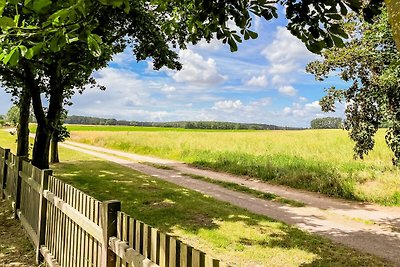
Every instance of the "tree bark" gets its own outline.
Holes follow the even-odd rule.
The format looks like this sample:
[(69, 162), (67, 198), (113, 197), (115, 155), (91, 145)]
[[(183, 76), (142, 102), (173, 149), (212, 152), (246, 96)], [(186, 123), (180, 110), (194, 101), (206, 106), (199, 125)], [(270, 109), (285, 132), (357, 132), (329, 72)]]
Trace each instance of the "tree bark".
[[(49, 106), (47, 115), (44, 113), (40, 96), (40, 91), (38, 87), (32, 95), (33, 106), (38, 125), (36, 135), (32, 158), (32, 164), (41, 169), (45, 169), (49, 168), (49, 158), (51, 138), (54, 132), (61, 115), (63, 101), (64, 97), (63, 92), (63, 86), (61, 74), (61, 61), (56, 59), (49, 70), (49, 87), (50, 91)], [(38, 113), (39, 117), (36, 114)]]
[(53, 163), (58, 163), (60, 162), (59, 159), (58, 140), (58, 135), (57, 131), (55, 131), (52, 136), (51, 143), (51, 149), (50, 162)]
[(20, 98), (19, 105), (20, 112), (19, 115), (19, 121), (17, 131), (17, 156), (27, 157), (29, 153), (29, 122), (30, 112), (31, 96), (28, 88), (24, 84)]
[(32, 160), (32, 164), (37, 167), (41, 169), (48, 169), (49, 167), (49, 155), (50, 147), (51, 133), (47, 123), (38, 124), (36, 131), (35, 143), (34, 144)]

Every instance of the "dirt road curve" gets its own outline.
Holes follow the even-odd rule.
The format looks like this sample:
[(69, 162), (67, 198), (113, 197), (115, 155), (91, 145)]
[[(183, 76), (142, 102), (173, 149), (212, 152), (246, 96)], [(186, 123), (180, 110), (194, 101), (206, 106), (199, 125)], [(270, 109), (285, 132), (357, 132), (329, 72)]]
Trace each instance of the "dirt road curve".
[[(400, 207), (383, 207), (372, 204), (365, 204), (335, 199), (309, 192), (291, 189), (241, 177), (210, 171), (197, 169), (178, 162), (133, 154), (72, 142), (68, 141), (62, 146), (101, 158), (136, 170), (141, 172), (211, 196), (217, 199), (231, 203), (249, 210), (296, 226), (307, 231), (321, 235), (348, 246), (383, 258), (391, 262), (396, 266), (400, 266)], [(294, 207), (270, 201), (262, 200), (246, 194), (232, 191), (219, 186), (185, 176), (183, 173), (188, 173), (205, 176), (213, 179), (237, 183), (260, 191), (273, 193), (280, 196), (305, 203), (306, 207)], [(158, 169), (139, 162), (148, 162), (169, 165), (173, 170)]]

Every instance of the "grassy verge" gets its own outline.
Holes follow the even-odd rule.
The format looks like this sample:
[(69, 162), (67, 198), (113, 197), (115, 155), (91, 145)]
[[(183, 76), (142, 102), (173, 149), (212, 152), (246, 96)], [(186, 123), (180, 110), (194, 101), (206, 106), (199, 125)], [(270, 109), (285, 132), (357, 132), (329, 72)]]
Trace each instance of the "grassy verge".
[(218, 185), (219, 185), (225, 188), (239, 192), (245, 193), (265, 200), (275, 201), (280, 203), (289, 205), (295, 207), (304, 207), (305, 205), (304, 203), (297, 201), (284, 198), (274, 194), (270, 193), (263, 192), (256, 190), (234, 183), (230, 182), (226, 182), (213, 179), (203, 176), (187, 173), (183, 173), (183, 175), (189, 176), (189, 177)]
[[(240, 185), (235, 183), (216, 180), (203, 176), (190, 173), (182, 173), (182, 175), (188, 176), (194, 179), (200, 180), (222, 186), (222, 187), (239, 192), (246, 193), (261, 199), (279, 202), (280, 203), (289, 205), (295, 207), (303, 207), (306, 205), (303, 203), (298, 201), (287, 199), (271, 193), (262, 192), (257, 190), (252, 189), (248, 187)], [(158, 169), (169, 170), (174, 170), (174, 168), (166, 165), (147, 162), (141, 162), (141, 163)]]
[[(206, 195), (174, 185), (134, 171), (124, 167), (66, 149), (60, 149), (63, 163), (52, 166), (56, 176), (100, 200), (117, 199), (121, 200), (123, 210), (136, 218), (167, 232), (171, 232), (181, 237), (184, 241), (217, 257), (235, 266), (381, 266), (389, 266), (385, 262), (373, 256), (362, 253), (334, 243), (324, 238), (304, 232), (280, 222), (261, 216), (253, 214), (245, 210), (214, 199)], [(14, 143), (5, 141), (0, 132), (0, 146), (10, 146)]]
[(375, 148), (364, 161), (353, 159), (352, 144), (344, 131), (338, 130), (276, 131), (221, 132), (215, 131), (210, 132), (202, 131), (155, 131), (104, 132), (100, 131), (92, 132), (79, 131), (80, 127), (74, 126), (76, 131), (72, 133), (72, 140), (123, 151), (155, 156), (183, 161), (198, 167), (207, 168), (239, 175), (244, 175), (275, 183), (349, 199), (374, 202), (386, 205), (400, 205), (400, 171), (391, 165), (391, 154), (384, 142), (384, 131), (378, 132)]

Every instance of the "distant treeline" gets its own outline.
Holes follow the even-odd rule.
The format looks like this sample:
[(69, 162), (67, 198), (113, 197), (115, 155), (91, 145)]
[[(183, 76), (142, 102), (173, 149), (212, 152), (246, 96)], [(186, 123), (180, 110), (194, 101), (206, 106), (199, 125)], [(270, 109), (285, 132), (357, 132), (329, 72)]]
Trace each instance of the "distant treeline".
[(74, 116), (68, 116), (64, 123), (69, 124), (97, 125), (111, 125), (132, 126), (155, 127), (185, 128), (186, 129), (207, 129), (230, 130), (298, 130), (304, 128), (289, 127), (285, 127), (273, 125), (264, 124), (246, 123), (222, 122), (212, 121), (188, 121), (166, 122), (142, 122), (122, 120), (99, 118), (95, 117), (79, 116), (72, 115)]

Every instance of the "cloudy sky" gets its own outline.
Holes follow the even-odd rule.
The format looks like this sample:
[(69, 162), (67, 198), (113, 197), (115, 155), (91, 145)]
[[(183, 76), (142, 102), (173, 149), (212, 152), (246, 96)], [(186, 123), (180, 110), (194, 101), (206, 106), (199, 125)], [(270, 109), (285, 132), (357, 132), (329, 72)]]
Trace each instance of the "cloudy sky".
[[(107, 68), (93, 74), (99, 83), (106, 86), (107, 90), (88, 89), (81, 95), (77, 94), (73, 98), (73, 106), (69, 107), (69, 114), (142, 121), (214, 120), (219, 121), (249, 122), (273, 124), (283, 126), (295, 126), (308, 127), (312, 118), (324, 116), (342, 116), (342, 108), (335, 114), (323, 114), (317, 102), (324, 94), (324, 89), (332, 85), (343, 86), (338, 79), (333, 78), (323, 83), (315, 81), (312, 75), (305, 73), (305, 65), (318, 57), (309, 52), (304, 45), (286, 30), (286, 20), (280, 19), (269, 23), (256, 18), (253, 22), (253, 27), (259, 34), (258, 39), (245, 42), (239, 45), (239, 51), (231, 54), (229, 47), (216, 40), (209, 43), (203, 42), (186, 50), (179, 51), (180, 60), (183, 65), (183, 70), (178, 72), (165, 69), (153, 71), (151, 61), (137, 63), (129, 50), (115, 57)], [(5, 114), (10, 106), (10, 98), (1, 89), (0, 94), (0, 114)]]

